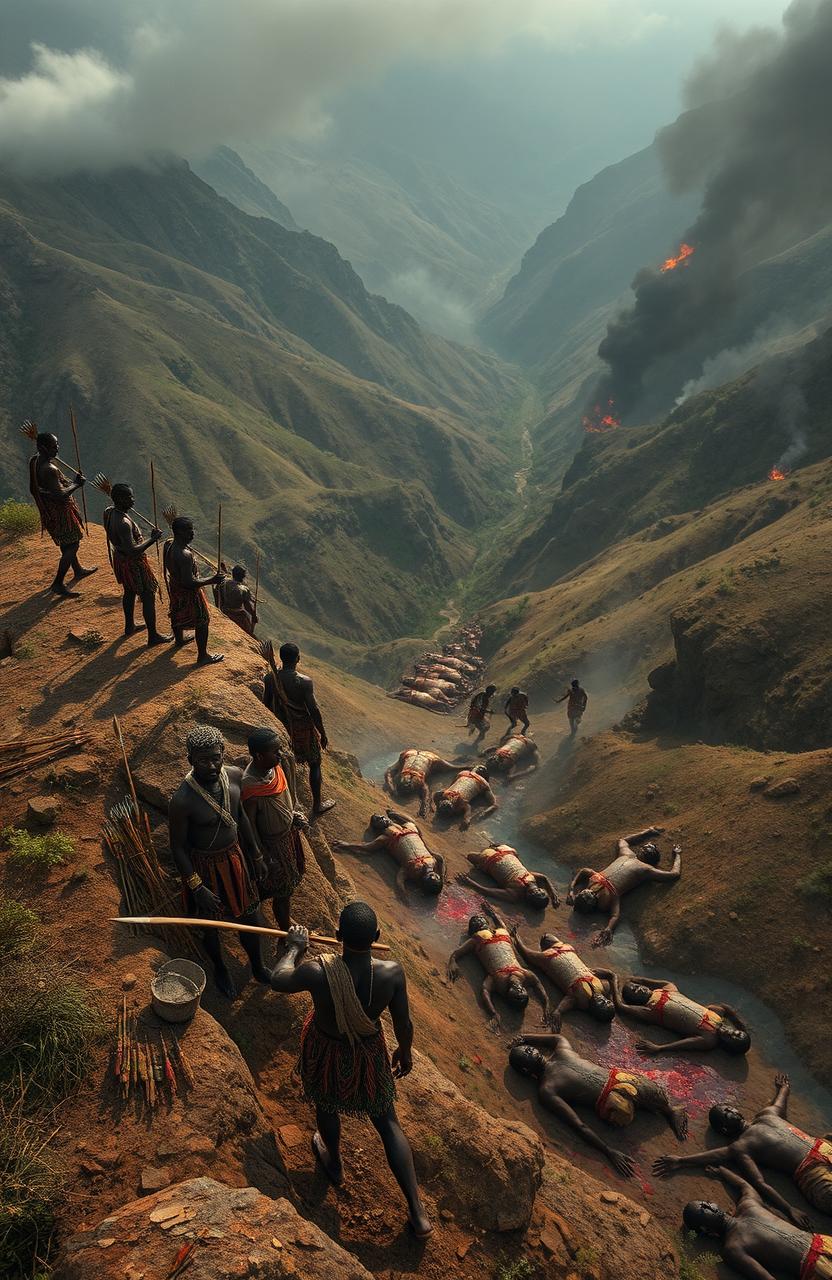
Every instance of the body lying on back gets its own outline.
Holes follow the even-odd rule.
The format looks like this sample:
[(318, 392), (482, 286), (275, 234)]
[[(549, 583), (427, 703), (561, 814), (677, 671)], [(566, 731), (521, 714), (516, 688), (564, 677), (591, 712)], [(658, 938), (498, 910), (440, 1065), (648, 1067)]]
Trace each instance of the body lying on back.
[(649, 838), (662, 833), (662, 828), (653, 826), (617, 840), (617, 857), (602, 872), (589, 867), (582, 867), (574, 876), (566, 900), (577, 911), (587, 914), (597, 911), (609, 912), (608, 926), (598, 932), (593, 940), (593, 945), (608, 945), (621, 918), (620, 897), (646, 881), (676, 881), (681, 873), (681, 851), (677, 845), (673, 848), (674, 861), (670, 870), (661, 870), (658, 866), (661, 856), (658, 848)]

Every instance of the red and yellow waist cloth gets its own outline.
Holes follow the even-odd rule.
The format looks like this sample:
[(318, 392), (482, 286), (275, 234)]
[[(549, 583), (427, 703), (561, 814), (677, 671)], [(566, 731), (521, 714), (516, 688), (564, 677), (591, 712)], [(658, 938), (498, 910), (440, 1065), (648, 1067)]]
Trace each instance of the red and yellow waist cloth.
[[(478, 790), (483, 790), (489, 785), (485, 779), (480, 775), (467, 770), (460, 772), (455, 781), (457, 783), (462, 779), (470, 779), (476, 783)], [(444, 798), (455, 802), (466, 799), (461, 792), (452, 787), (444, 792)]]
[[(409, 824), (396, 833), (392, 833), (387, 836), (392, 845), (407, 837), (415, 838), (421, 843), (423, 843), (420, 833), (414, 824)], [(416, 868), (435, 863), (435, 858), (425, 849), (423, 853), (417, 854), (410, 862), (410, 868)]]
[(613, 1067), (595, 1105), (595, 1110), (600, 1119), (617, 1127), (626, 1127), (633, 1121), (635, 1114), (641, 1080), (637, 1074)]
[(800, 1280), (832, 1280), (832, 1236), (815, 1234), (808, 1250), (803, 1259), (800, 1274)]
[(590, 875), (587, 887), (599, 893), (605, 891), (609, 893), (612, 900), (617, 894), (617, 889), (613, 884), (603, 873), (595, 871)]
[(524, 868), (516, 852), (511, 846), (498, 846), (479, 863), (479, 869), (483, 870), (497, 879), (493, 874), (493, 869), (502, 862), (508, 862), (505, 879), (507, 883), (520, 885), (524, 887), (536, 883), (533, 873)]
[(832, 1214), (832, 1143), (825, 1138), (817, 1138), (811, 1148), (795, 1172), (794, 1181), (806, 1199), (817, 1209), (828, 1214)]
[[(474, 935), (476, 942), (476, 952), (485, 967), (493, 977), (508, 977), (524, 974), (523, 968), (517, 961), (513, 946), (508, 931), (501, 927), (491, 931), (481, 931)], [(484, 959), (481, 954), (486, 947), (494, 947), (498, 948), (493, 957), (495, 964), (493, 968)]]
[(250, 635), (254, 633), (255, 622), (252, 615), (245, 607), (234, 608), (221, 605), (221, 610), (223, 614), (233, 621), (245, 632)]
[[(244, 855), (237, 840), (223, 849), (202, 850), (190, 848), (188, 854), (195, 873), (199, 875), (204, 885), (219, 898), (223, 908), (223, 914), (235, 920), (241, 918), (256, 909), (259, 900), (257, 890), (250, 877)], [(193, 893), (183, 881), (183, 896), (186, 909), (192, 912), (195, 904)]]
[(426, 776), (424, 771), (416, 768), (407, 767), (403, 767), (400, 773), (400, 781), (415, 782), (420, 784), (424, 783)]
[(301, 1032), (298, 1068), (305, 1096), (308, 1101), (325, 1112), (376, 1117), (386, 1114), (395, 1102), (395, 1085), (383, 1030), (379, 1027), (374, 1035), (357, 1039), (352, 1045), (346, 1037), (330, 1036), (317, 1025), (313, 1009), (308, 1015)]
[(649, 1007), (656, 1016), (658, 1025), (664, 1025), (664, 1010), (673, 993), (669, 990), (665, 989), (661, 989), (650, 994)]

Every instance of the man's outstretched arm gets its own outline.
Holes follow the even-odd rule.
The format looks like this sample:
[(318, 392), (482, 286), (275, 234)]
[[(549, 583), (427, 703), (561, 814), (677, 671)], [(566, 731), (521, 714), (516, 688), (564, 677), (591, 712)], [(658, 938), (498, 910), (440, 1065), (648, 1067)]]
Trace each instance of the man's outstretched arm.
[(303, 961), (308, 947), (309, 937), (308, 930), (303, 926), (292, 926), (287, 935), (285, 948), (271, 974), (271, 985), (274, 990), (286, 993), (305, 991), (313, 991), (321, 974), (320, 966), (312, 961)]
[(379, 836), (368, 842), (348, 842), (340, 840), (336, 840), (332, 841), (332, 848), (345, 852), (360, 853), (372, 853), (382, 851), (386, 846), (386, 837)]
[(604, 1154), (618, 1173), (624, 1177), (632, 1177), (636, 1163), (631, 1157), (609, 1146), (604, 1139), (584, 1122), (564, 1099), (556, 1096), (547, 1098), (547, 1105), (556, 1116), (571, 1128), (590, 1146)]

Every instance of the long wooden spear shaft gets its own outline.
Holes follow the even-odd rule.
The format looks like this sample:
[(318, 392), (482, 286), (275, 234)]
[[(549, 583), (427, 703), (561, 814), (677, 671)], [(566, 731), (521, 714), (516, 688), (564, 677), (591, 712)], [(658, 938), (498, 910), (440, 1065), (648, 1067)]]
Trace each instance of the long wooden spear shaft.
[[(235, 932), (244, 932), (281, 938), (287, 938), (287, 931), (261, 926), (253, 926), (210, 919), (194, 919), (189, 917), (181, 918), (162, 916), (138, 916), (134, 917), (110, 917), (111, 922), (142, 926), (180, 926), (192, 928), (210, 928)], [(310, 943), (340, 947), (341, 943), (336, 938), (314, 934), (309, 934)], [(388, 953), (390, 949), (386, 944), (373, 943), (371, 950)]]
[[(76, 420), (73, 406), (70, 404), (69, 412), (75, 452), (77, 468), (78, 473), (82, 473)], [(85, 493), (85, 487), (81, 485), (81, 493), (82, 505), (86, 534), (89, 536), (86, 500)]]
[(217, 547), (217, 573), (221, 572), (222, 564), (222, 504), (219, 504), (218, 511)]
[(113, 725), (118, 741), (134, 807), (134, 812), (137, 818), (139, 817), (139, 807), (138, 800), (132, 773), (130, 769), (120, 723), (118, 716), (114, 714), (113, 719)]
[[(157, 503), (155, 481), (155, 471), (153, 458), (150, 458), (150, 480), (151, 488), (154, 526), (158, 527)], [(157, 540), (156, 544), (157, 564), (161, 564), (161, 555), (159, 541)]]
[(258, 601), (259, 585), (260, 557), (259, 549), (256, 554), (255, 584), (254, 599), (254, 611), (256, 614)]

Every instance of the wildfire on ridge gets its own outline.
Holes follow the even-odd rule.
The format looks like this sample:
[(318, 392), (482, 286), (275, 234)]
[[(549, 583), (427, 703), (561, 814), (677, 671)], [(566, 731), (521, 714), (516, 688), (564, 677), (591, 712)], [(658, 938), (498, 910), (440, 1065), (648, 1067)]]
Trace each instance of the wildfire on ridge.
[(674, 270), (681, 264), (687, 261), (694, 253), (694, 247), (684, 242), (679, 247), (678, 254), (674, 257), (668, 257), (661, 266), (660, 271), (664, 273)]
[(595, 405), (591, 415), (585, 415), (582, 420), (583, 429), (590, 433), (600, 434), (619, 427), (621, 421), (613, 414), (614, 400), (610, 398), (604, 411), (599, 403)]
[(785, 479), (788, 473), (787, 471), (776, 466), (771, 468), (768, 474), (768, 479), (771, 481), (781, 481)]

